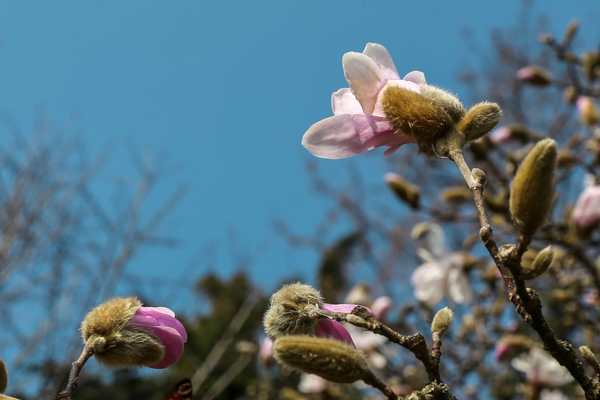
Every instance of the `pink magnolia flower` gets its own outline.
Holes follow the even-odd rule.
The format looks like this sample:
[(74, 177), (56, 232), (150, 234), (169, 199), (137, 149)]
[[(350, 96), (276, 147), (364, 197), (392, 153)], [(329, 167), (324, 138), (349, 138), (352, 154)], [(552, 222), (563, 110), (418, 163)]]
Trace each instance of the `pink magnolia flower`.
[(593, 98), (586, 96), (581, 96), (576, 100), (576, 105), (579, 115), (581, 123), (588, 126), (593, 126), (597, 124), (600, 118), (599, 112), (596, 106)]
[(184, 344), (187, 340), (187, 334), (182, 324), (176, 319), (173, 311), (164, 307), (145, 307), (141, 306), (129, 321), (128, 325), (146, 330), (158, 338), (164, 347), (165, 353), (163, 359), (157, 363), (148, 367), (158, 369), (164, 369), (176, 363), (183, 354)]
[[(468, 304), (472, 299), (472, 291), (469, 284), (467, 275), (464, 270), (465, 257), (457, 253), (450, 253), (445, 246), (445, 236), (441, 227), (434, 223), (427, 223), (426, 234), (429, 250), (418, 248), (417, 255), (426, 262), (420, 266), (412, 273), (411, 282), (415, 289), (415, 297), (431, 307), (440, 302), (446, 295), (453, 301), (460, 304)], [(417, 225), (413, 231), (422, 230), (422, 226)]]
[[(314, 332), (315, 336), (335, 339), (356, 347), (348, 330), (340, 323), (326, 318), (320, 318), (317, 322)], [(327, 311), (334, 312), (350, 313), (359, 305), (353, 304), (331, 304), (323, 303), (321, 306), (322, 309)], [(372, 314), (374, 312), (367, 308)]]
[(509, 127), (505, 126), (503, 126), (493, 131), (490, 135), (490, 139), (491, 139), (493, 143), (497, 144), (504, 143), (509, 141), (513, 138), (512, 131)]
[(362, 53), (349, 52), (344, 55), (342, 61), (345, 76), (350, 87), (341, 89), (332, 94), (332, 108), (335, 115), (313, 124), (303, 136), (302, 143), (314, 156), (330, 159), (340, 159), (350, 157), (383, 146), (388, 147), (383, 156), (389, 156), (406, 143), (416, 143), (415, 139), (396, 131), (386, 118), (381, 103), (382, 94), (388, 86), (397, 86), (420, 93), (419, 85), (426, 83), (424, 74), (419, 71), (411, 72), (401, 79), (387, 50), (381, 45), (369, 42)]
[(578, 231), (583, 232), (589, 231), (591, 229), (597, 224), (600, 219), (600, 185), (587, 186), (579, 196), (572, 214), (573, 220)]
[(551, 356), (544, 350), (538, 347), (533, 347), (528, 354), (524, 354), (512, 360), (511, 365), (517, 370), (526, 373), (527, 382), (532, 385), (539, 386), (562, 386), (570, 383), (573, 379), (567, 369), (562, 366)]

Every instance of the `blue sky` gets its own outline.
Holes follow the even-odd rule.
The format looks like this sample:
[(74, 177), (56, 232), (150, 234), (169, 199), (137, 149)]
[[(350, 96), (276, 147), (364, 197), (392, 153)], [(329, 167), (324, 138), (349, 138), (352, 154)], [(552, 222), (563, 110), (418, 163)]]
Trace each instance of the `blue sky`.
[[(367, 42), (379, 42), (388, 48), (401, 75), (413, 70), (425, 71), (428, 81), (463, 95), (466, 91), (455, 80), (462, 63), (472, 58), (460, 32), (468, 27), (484, 45), (494, 27), (514, 26), (521, 1), (445, 1), (289, 0), (269, 1), (127, 1), (80, 2), (76, 1), (0, 1), (0, 111), (11, 115), (24, 131), (31, 131), (40, 110), (58, 125), (74, 115), (92, 154), (108, 146), (114, 151), (95, 189), (102, 194), (123, 172), (132, 172), (125, 145), (133, 141), (139, 150), (149, 149), (166, 154), (178, 167), (148, 207), (156, 208), (170, 190), (182, 182), (188, 185), (189, 193), (173, 214), (168, 232), (182, 241), (178, 248), (146, 251), (138, 256), (129, 271), (159, 276), (179, 276), (191, 258), (210, 243), (219, 245), (218, 271), (226, 275), (233, 269), (226, 245), (228, 232), (234, 229), (241, 252), (260, 254), (250, 272), (254, 280), (270, 288), (290, 273), (312, 280), (316, 258), (308, 252), (290, 251), (272, 228), (272, 218), (281, 217), (299, 233), (310, 233), (323, 214), (323, 203), (309, 191), (304, 165), (312, 156), (299, 144), (303, 133), (315, 122), (331, 115), (330, 94), (346, 84), (341, 67), (341, 56), (348, 51), (362, 51)], [(598, 40), (600, 9), (596, 0), (561, 1), (547, 0), (543, 2), (554, 32), (559, 36), (570, 19), (578, 16), (590, 41)], [(351, 163), (378, 166), (374, 180), (382, 179), (382, 159), (377, 156), (362, 159), (339, 161), (319, 160), (324, 170), (336, 177)], [(197, 276), (205, 272), (203, 261), (198, 263)]]

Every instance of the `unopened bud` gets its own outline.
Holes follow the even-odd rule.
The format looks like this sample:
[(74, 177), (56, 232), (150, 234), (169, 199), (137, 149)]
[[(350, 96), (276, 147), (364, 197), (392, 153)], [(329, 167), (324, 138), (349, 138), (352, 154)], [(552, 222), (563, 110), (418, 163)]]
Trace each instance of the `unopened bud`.
[(437, 312), (432, 322), (431, 329), (432, 333), (439, 334), (440, 336), (444, 334), (449, 330), (452, 325), (453, 319), (453, 312), (448, 307), (444, 307), (444, 308)]
[(564, 102), (568, 104), (575, 104), (577, 100), (579, 92), (575, 86), (568, 86), (564, 89), (562, 97)]
[(546, 69), (542, 67), (533, 65), (535, 66), (530, 66), (519, 69), (516, 73), (516, 77), (520, 80), (529, 84), (536, 86), (543, 86), (547, 85), (552, 82), (553, 78), (552, 74)]
[(591, 51), (585, 53), (582, 57), (582, 65), (581, 67), (588, 77), (592, 81), (600, 75), (600, 52), (595, 51)]
[(461, 203), (472, 200), (472, 192), (467, 187), (463, 186), (459, 186), (455, 187), (451, 187), (443, 190), (441, 194), (441, 198), (447, 202), (456, 203)]
[(473, 168), (471, 172), (472, 172), (473, 177), (477, 182), (479, 184), (484, 187), (487, 182), (487, 178), (486, 175), (484, 171), (478, 168)]
[(397, 174), (391, 173), (387, 173), (385, 176), (386, 183), (394, 192), (399, 199), (403, 201), (409, 205), (414, 209), (418, 209), (419, 207), (420, 190), (418, 186), (412, 184), (406, 180), (401, 176)]
[(532, 279), (541, 275), (549, 268), (553, 260), (554, 256), (554, 251), (552, 246), (548, 246), (537, 254), (530, 268), (524, 271), (524, 279)]
[(550, 34), (541, 34), (539, 35), (538, 36), (538, 41), (540, 41), (542, 43), (550, 43), (554, 41), (554, 37)]
[(6, 367), (4, 362), (2, 358), (0, 356), (0, 393), (4, 393), (7, 387), (8, 383), (8, 377)]
[(571, 150), (567, 149), (560, 149), (557, 154), (557, 166), (561, 168), (570, 168), (574, 166), (578, 163), (579, 159)]
[(551, 210), (554, 193), (554, 174), (557, 153), (556, 142), (551, 139), (545, 139), (538, 142), (525, 158), (519, 167), (512, 183), (509, 202), (510, 211), (514, 221), (523, 234), (532, 235), (545, 224)]
[(579, 26), (579, 22), (576, 20), (572, 20), (568, 25), (562, 40), (562, 45), (565, 46), (569, 45), (570, 43), (573, 39), (578, 30)]
[(308, 305), (319, 306), (324, 302), (320, 292), (308, 285), (299, 283), (284, 285), (281, 289), (272, 295), (270, 306), (263, 319), (263, 323), (267, 336), (273, 341), (282, 336), (287, 335), (307, 335), (313, 333), (318, 319), (309, 315), (306, 309)]
[(281, 337), (274, 342), (273, 350), (276, 360), (289, 367), (304, 373), (314, 374), (333, 382), (340, 383), (352, 383), (362, 379), (370, 374), (364, 354), (351, 346), (334, 339), (317, 338), (310, 336), (289, 335)]
[(469, 109), (458, 125), (458, 129), (462, 131), (467, 141), (473, 141), (483, 136), (491, 131), (499, 122), (502, 116), (502, 112), (498, 104), (485, 101), (477, 104)]
[(585, 96), (580, 96), (577, 101), (577, 108), (579, 113), (580, 121), (583, 125), (592, 126), (596, 125), (600, 119), (599, 113), (594, 101), (591, 97)]
[(579, 349), (580, 353), (582, 357), (586, 362), (589, 365), (596, 371), (600, 371), (600, 364), (594, 354), (588, 346), (581, 346)]

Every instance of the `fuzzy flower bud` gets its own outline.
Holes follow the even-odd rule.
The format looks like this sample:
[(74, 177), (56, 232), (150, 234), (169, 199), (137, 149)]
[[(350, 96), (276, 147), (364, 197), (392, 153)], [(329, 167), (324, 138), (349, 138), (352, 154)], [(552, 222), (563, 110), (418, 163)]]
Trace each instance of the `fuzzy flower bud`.
[(452, 203), (458, 204), (472, 200), (472, 192), (467, 187), (463, 186), (455, 186), (457, 187), (452, 187), (444, 189), (441, 193), (440, 197), (445, 201)]
[(595, 104), (594, 100), (590, 97), (586, 96), (580, 96), (577, 101), (576, 105), (579, 113), (580, 121), (583, 125), (591, 126), (595, 126), (598, 122), (600, 117), (598, 109)]
[(397, 174), (391, 173), (387, 173), (385, 176), (386, 183), (393, 191), (399, 199), (403, 201), (409, 205), (414, 209), (418, 209), (419, 207), (420, 190), (418, 186), (412, 184), (406, 180), (401, 176)]
[(440, 335), (440, 336), (446, 333), (450, 328), (452, 324), (453, 320), (453, 312), (448, 307), (444, 307), (444, 308), (437, 312), (432, 322), (431, 329), (432, 333)]
[(543, 274), (550, 266), (554, 258), (554, 250), (552, 246), (548, 246), (538, 253), (532, 263), (531, 267), (525, 270), (524, 279), (532, 279), (537, 277)]
[(600, 52), (595, 51), (591, 51), (583, 54), (582, 59), (582, 69), (586, 74), (590, 80), (593, 80), (599, 76), (600, 76)]
[(520, 80), (529, 84), (536, 86), (543, 86), (547, 85), (552, 82), (553, 78), (552, 74), (546, 69), (542, 67), (538, 66), (530, 66), (519, 69), (516, 73), (516, 77)]
[(140, 301), (133, 297), (123, 298), (115, 297), (98, 306), (88, 313), (81, 325), (82, 336), (86, 345), (93, 346), (95, 352), (94, 356), (99, 362), (108, 366), (119, 367), (126, 367), (145, 366), (156, 369), (163, 369), (177, 362), (183, 353), (184, 344), (187, 340), (187, 334), (182, 324), (174, 318), (174, 314), (170, 309), (162, 307), (143, 307)]
[(8, 377), (6, 367), (4, 362), (2, 358), (0, 356), (0, 393), (4, 393), (7, 387), (8, 383)]
[(538, 142), (525, 158), (519, 167), (512, 183), (509, 202), (510, 210), (514, 221), (523, 234), (532, 235), (545, 224), (551, 210), (554, 193), (554, 175), (557, 153), (556, 142), (551, 139), (545, 139)]
[(588, 346), (581, 346), (579, 349), (581, 355), (588, 365), (590, 365), (595, 371), (599, 371), (600, 369), (600, 364), (594, 354)]
[(275, 341), (273, 349), (276, 360), (285, 365), (301, 372), (317, 375), (328, 380), (339, 383), (352, 383), (362, 379), (370, 374), (364, 354), (351, 346), (333, 339), (291, 335), (282, 337)]

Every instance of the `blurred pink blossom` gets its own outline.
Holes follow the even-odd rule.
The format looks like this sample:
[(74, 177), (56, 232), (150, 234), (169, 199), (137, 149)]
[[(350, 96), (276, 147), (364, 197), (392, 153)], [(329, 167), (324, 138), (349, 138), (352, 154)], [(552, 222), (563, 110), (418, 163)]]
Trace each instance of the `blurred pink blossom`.
[(434, 223), (427, 223), (427, 235), (429, 251), (422, 248), (417, 249), (417, 255), (426, 262), (420, 266), (412, 273), (411, 282), (415, 289), (415, 297), (431, 307), (440, 302), (446, 295), (453, 301), (460, 304), (468, 304), (472, 299), (472, 291), (469, 284), (468, 277), (464, 270), (465, 260), (461, 254), (449, 252), (445, 246), (445, 236), (441, 227)]
[(600, 219), (600, 185), (595, 185), (586, 187), (579, 197), (574, 208), (572, 215), (573, 220), (577, 228), (581, 232), (588, 231), (596, 225)]
[(386, 87), (397, 86), (420, 93), (419, 85), (426, 83), (424, 74), (419, 71), (411, 72), (401, 79), (385, 46), (369, 42), (362, 53), (349, 52), (344, 55), (342, 61), (345, 76), (350, 87), (341, 89), (332, 94), (332, 108), (335, 115), (313, 124), (303, 136), (302, 143), (314, 156), (330, 159), (340, 159), (350, 157), (383, 146), (388, 147), (383, 156), (389, 156), (405, 143), (416, 143), (415, 139), (394, 130), (386, 118), (381, 103), (381, 98)]
[(265, 337), (260, 340), (258, 356), (259, 360), (266, 364), (270, 363), (274, 360), (273, 349), (273, 342), (269, 339)]
[(562, 386), (571, 382), (573, 378), (570, 374), (567, 369), (562, 366), (551, 356), (544, 350), (538, 347), (533, 347), (528, 354), (524, 354), (512, 360), (511, 365), (517, 370), (525, 373), (528, 384), (538, 386)]
[(376, 319), (383, 322), (386, 318), (387, 314), (393, 306), (393, 300), (388, 296), (380, 296), (373, 301), (371, 305), (371, 309)]
[(157, 363), (148, 367), (156, 369), (164, 369), (176, 363), (180, 358), (183, 353), (184, 348), (184, 344), (187, 340), (187, 334), (182, 324), (176, 319), (173, 311), (164, 307), (145, 307), (141, 306), (137, 311), (135, 315), (129, 320), (128, 325), (143, 329), (157, 337), (164, 347), (165, 351), (163, 359)]
[(495, 130), (490, 134), (490, 138), (492, 142), (498, 144), (507, 142), (511, 140), (512, 138), (512, 131), (509, 127), (505, 126), (503, 126)]

